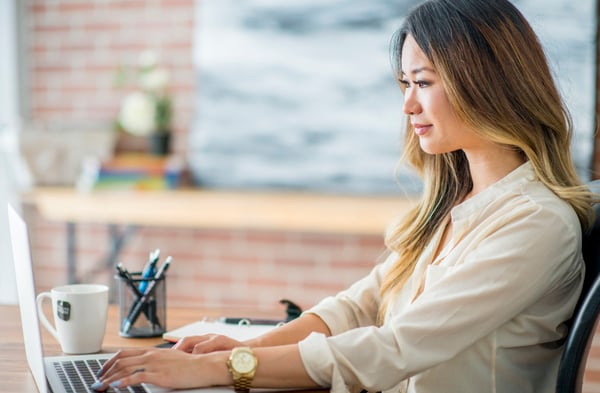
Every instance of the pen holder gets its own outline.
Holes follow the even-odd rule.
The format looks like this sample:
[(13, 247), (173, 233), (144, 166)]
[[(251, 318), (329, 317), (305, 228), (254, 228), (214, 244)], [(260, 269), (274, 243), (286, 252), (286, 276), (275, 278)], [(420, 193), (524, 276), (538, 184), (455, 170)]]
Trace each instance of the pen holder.
[(150, 278), (143, 278), (141, 272), (129, 273), (128, 279), (119, 275), (115, 275), (118, 285), (119, 319), (119, 334), (123, 337), (139, 338), (156, 337), (161, 336), (166, 330), (166, 281), (164, 276), (158, 279)]

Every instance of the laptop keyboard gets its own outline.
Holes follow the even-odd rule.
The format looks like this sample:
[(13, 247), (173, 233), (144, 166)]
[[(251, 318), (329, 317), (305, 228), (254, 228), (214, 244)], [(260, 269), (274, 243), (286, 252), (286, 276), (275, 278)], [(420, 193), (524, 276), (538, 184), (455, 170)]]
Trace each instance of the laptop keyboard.
[[(67, 393), (95, 392), (90, 387), (96, 380), (95, 376), (106, 360), (104, 359), (99, 360), (93, 359), (87, 360), (61, 361), (52, 363)], [(110, 388), (106, 392), (119, 393), (123, 392), (134, 393), (148, 393), (149, 391), (141, 385), (138, 385), (120, 389)]]

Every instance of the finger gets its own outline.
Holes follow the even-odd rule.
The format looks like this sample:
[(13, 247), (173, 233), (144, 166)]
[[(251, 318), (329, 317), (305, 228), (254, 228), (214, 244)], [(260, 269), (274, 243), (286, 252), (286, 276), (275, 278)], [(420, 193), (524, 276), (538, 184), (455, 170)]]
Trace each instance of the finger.
[(97, 391), (103, 391), (109, 388), (113, 388), (117, 389), (121, 388), (125, 388), (132, 385), (137, 385), (143, 383), (148, 378), (148, 374), (145, 368), (138, 368), (134, 369), (132, 373), (125, 372), (121, 373), (121, 372), (114, 375), (109, 379), (98, 382), (91, 386), (91, 388)]
[(147, 349), (133, 349), (131, 350), (121, 350), (119, 351), (105, 363), (96, 375), (97, 379), (98, 378), (102, 377), (106, 372), (108, 370), (113, 366), (115, 362), (121, 359), (133, 356), (137, 356), (143, 354)]
[(196, 339), (196, 336), (191, 336), (189, 337), (184, 337), (176, 342), (172, 349), (179, 350), (185, 352), (190, 352), (193, 347), (194, 344)]
[[(116, 387), (115, 382), (120, 381), (132, 375), (146, 371), (146, 360), (147, 356), (136, 356), (127, 358), (117, 359), (111, 367), (107, 370), (105, 374), (100, 380), (100, 384), (95, 384), (92, 386), (95, 390), (99, 386), (107, 387), (105, 386)], [(120, 385), (123, 382), (119, 382)]]
[(191, 353), (195, 345), (199, 342), (210, 339), (211, 335), (203, 335), (199, 336), (191, 336), (185, 337), (178, 341), (172, 348), (178, 350), (185, 352)]
[(226, 336), (219, 335), (215, 335), (208, 340), (198, 343), (194, 347), (192, 353), (195, 354), (200, 354), (213, 352), (218, 351), (231, 349), (236, 346), (242, 345), (237, 341), (230, 338)]

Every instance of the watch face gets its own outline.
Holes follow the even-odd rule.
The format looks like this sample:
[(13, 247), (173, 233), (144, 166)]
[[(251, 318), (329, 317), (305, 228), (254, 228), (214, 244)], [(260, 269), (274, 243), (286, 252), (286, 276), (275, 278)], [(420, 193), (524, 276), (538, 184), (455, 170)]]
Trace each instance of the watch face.
[(256, 362), (255, 357), (249, 352), (242, 351), (237, 353), (236, 353), (231, 362), (233, 368), (239, 373), (243, 374), (251, 371), (254, 369)]

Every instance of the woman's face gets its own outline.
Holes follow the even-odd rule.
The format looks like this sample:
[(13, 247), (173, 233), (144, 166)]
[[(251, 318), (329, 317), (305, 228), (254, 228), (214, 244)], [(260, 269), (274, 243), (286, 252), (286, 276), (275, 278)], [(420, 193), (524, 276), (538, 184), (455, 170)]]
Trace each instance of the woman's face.
[(475, 134), (474, 130), (458, 117), (449, 100), (440, 77), (412, 36), (408, 35), (403, 45), (401, 64), (402, 68), (401, 83), (405, 89), (403, 110), (409, 117), (415, 132), (419, 138), (420, 146), (426, 153), (433, 154), (445, 153), (461, 149), (468, 150), (484, 143), (481, 137)]

